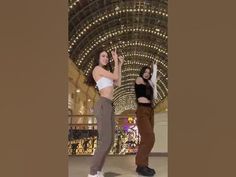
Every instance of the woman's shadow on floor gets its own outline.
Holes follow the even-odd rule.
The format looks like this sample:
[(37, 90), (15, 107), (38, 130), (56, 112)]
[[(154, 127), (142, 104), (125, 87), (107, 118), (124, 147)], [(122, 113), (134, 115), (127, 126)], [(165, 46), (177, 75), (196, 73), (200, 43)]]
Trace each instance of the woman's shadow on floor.
[[(122, 174), (110, 172), (106, 172), (105, 174), (104, 172), (104, 177), (117, 177), (122, 176)], [(144, 177), (142, 176), (137, 174), (137, 175), (134, 176), (140, 177)]]
[(106, 172), (105, 174), (104, 172), (104, 177), (117, 177), (121, 175), (122, 174), (110, 172)]

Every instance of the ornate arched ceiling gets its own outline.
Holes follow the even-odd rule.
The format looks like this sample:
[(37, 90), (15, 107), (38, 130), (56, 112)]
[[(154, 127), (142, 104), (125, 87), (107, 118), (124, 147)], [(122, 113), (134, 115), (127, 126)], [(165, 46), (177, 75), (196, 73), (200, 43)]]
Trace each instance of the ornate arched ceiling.
[(92, 68), (93, 58), (97, 49), (102, 47), (109, 51), (110, 51), (116, 47), (121, 54), (125, 56), (125, 61), (122, 72), (122, 86), (115, 89), (114, 98), (116, 113), (120, 113), (127, 110), (136, 108), (134, 90), (134, 81), (143, 65), (150, 65), (154, 61), (158, 61), (158, 71), (161, 79), (157, 81), (158, 97), (156, 104), (160, 103), (168, 94), (168, 77), (167, 68), (168, 64), (167, 41), (167, 22), (168, 18), (167, 9), (167, 0), (69, 0), (69, 53), (71, 58), (78, 68), (82, 70), (86, 77)]

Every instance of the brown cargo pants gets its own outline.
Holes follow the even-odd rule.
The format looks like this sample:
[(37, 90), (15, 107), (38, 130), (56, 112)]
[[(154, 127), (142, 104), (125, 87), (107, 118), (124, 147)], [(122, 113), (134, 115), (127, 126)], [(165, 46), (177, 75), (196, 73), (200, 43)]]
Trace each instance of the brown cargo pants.
[(154, 111), (150, 104), (138, 104), (138, 107), (136, 113), (137, 121), (137, 125), (139, 133), (140, 133), (141, 139), (140, 143), (138, 147), (138, 151), (135, 158), (137, 167), (138, 166), (148, 166), (148, 163), (149, 155), (152, 149), (155, 142), (155, 136), (153, 128), (154, 128)]

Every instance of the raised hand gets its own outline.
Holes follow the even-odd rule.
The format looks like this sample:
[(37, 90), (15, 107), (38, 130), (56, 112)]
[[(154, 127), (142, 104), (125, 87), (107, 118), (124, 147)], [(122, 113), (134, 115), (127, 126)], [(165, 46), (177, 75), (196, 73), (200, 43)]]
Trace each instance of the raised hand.
[(124, 61), (124, 57), (123, 56), (119, 56), (118, 58), (121, 65), (123, 65)]
[(116, 51), (116, 47), (115, 50), (111, 52), (113, 60), (115, 61), (113, 62), (118, 62), (118, 56)]

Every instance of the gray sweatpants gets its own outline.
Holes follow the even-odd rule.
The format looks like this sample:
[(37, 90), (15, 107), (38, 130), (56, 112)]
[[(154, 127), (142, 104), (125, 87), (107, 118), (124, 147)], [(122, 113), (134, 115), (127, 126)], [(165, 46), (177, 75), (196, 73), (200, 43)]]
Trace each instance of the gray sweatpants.
[(94, 113), (96, 117), (97, 121), (98, 133), (99, 138), (98, 139), (98, 145), (94, 155), (92, 159), (92, 163), (90, 169), (90, 174), (93, 175), (97, 174), (97, 171), (101, 171), (105, 161), (106, 156), (109, 152), (113, 144), (114, 138), (115, 121), (114, 120), (114, 113), (112, 105), (112, 101), (109, 99), (104, 97), (100, 97), (100, 98), (97, 102), (94, 108)]

